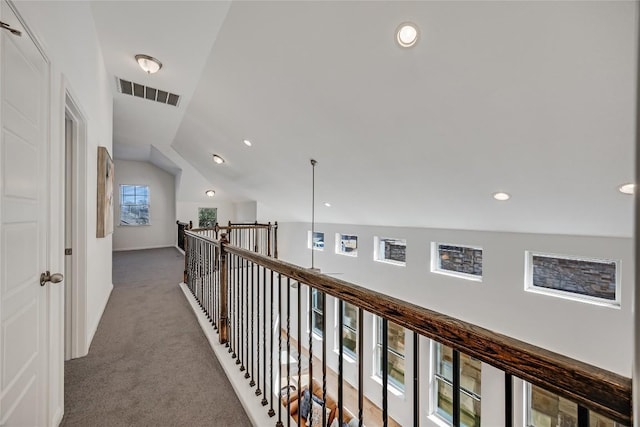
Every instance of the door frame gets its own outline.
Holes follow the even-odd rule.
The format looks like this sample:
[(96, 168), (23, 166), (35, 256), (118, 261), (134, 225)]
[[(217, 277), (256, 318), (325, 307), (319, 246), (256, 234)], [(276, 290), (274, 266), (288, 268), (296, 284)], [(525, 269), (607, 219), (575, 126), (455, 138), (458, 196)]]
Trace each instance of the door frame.
[[(87, 252), (86, 248), (87, 236), (87, 197), (86, 180), (80, 178), (87, 176), (87, 122), (86, 117), (73, 94), (67, 79), (63, 75), (62, 82), (63, 104), (60, 125), (62, 129), (62, 149), (63, 171), (65, 167), (65, 118), (70, 117), (72, 124), (72, 140), (74, 156), (72, 166), (74, 179), (72, 185), (72, 216), (74, 220), (73, 225), (72, 237), (71, 308), (72, 314), (71, 337), (71, 359), (82, 357), (88, 353), (87, 336)], [(64, 225), (64, 204), (62, 219)], [(64, 234), (62, 244), (64, 245)]]

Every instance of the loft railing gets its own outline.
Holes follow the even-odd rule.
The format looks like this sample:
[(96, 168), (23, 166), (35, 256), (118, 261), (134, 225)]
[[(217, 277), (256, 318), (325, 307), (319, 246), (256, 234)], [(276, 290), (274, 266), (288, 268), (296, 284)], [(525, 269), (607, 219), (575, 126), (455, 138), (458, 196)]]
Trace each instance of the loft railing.
[(183, 250), (185, 250), (185, 230), (189, 230), (193, 228), (193, 224), (191, 220), (189, 223), (182, 222), (178, 220), (177, 222), (176, 220), (177, 228), (177, 243), (179, 248)]
[[(413, 384), (411, 398), (413, 425), (419, 426), (422, 413), (420, 394), (421, 382), (430, 380), (420, 375), (420, 336), (453, 348), (452, 411), (452, 426), (461, 426), (460, 377), (460, 355), (465, 354), (504, 371), (505, 427), (514, 426), (513, 378), (518, 378), (578, 404), (577, 427), (588, 427), (590, 411), (601, 414), (616, 422), (631, 426), (631, 379), (477, 326), (377, 292), (245, 249), (229, 244), (225, 232), (216, 240), (193, 231), (186, 231), (187, 246), (185, 283), (218, 333), (220, 343), (224, 344), (250, 386), (256, 388), (255, 393), (279, 426), (290, 422), (295, 400), (300, 401), (302, 389), (317, 379), (319, 396), (323, 402), (322, 425), (327, 426), (327, 396), (337, 399), (335, 414), (341, 426), (347, 413), (345, 392), (349, 390), (358, 394), (350, 409), (361, 427), (369, 391), (364, 389), (364, 334), (360, 328), (357, 335), (357, 384), (345, 383), (345, 358), (343, 340), (343, 301), (358, 307), (358, 326), (363, 329), (365, 312), (382, 318), (381, 379), (382, 387), (378, 415), (365, 421), (367, 426), (397, 424), (390, 415), (388, 395), (389, 391), (388, 329), (390, 321), (411, 331), (413, 352), (412, 377), (404, 380)], [(307, 330), (302, 326), (305, 321), (321, 330), (323, 338), (331, 331), (327, 326), (327, 298), (321, 298), (322, 319), (314, 318), (314, 310), (303, 311), (303, 306), (313, 307), (313, 290), (337, 299), (338, 362), (337, 371), (327, 365), (327, 339), (323, 339), (319, 349), (315, 349), (312, 327)], [(291, 383), (296, 391), (286, 393), (283, 399), (277, 391), (284, 386), (287, 390)]]
[(270, 222), (266, 223), (233, 223), (229, 221), (227, 226), (223, 226), (216, 222), (215, 227), (193, 229), (192, 231), (200, 235), (217, 240), (218, 240), (222, 233), (226, 233), (229, 244), (245, 249), (271, 257), (278, 258), (277, 232), (278, 228), (277, 221), (273, 224)]

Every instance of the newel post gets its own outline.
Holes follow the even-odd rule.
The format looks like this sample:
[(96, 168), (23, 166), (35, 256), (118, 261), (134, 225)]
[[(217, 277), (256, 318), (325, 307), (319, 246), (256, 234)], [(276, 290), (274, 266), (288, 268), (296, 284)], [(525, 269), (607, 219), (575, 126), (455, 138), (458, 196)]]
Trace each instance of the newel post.
[(229, 243), (226, 233), (222, 233), (220, 241), (220, 294), (219, 301), (220, 305), (219, 310), (220, 314), (218, 332), (219, 330), (219, 340), (220, 344), (224, 344), (228, 342), (228, 316), (227, 318), (228, 302), (227, 300), (228, 296), (228, 283), (226, 257), (227, 259), (226, 247)]

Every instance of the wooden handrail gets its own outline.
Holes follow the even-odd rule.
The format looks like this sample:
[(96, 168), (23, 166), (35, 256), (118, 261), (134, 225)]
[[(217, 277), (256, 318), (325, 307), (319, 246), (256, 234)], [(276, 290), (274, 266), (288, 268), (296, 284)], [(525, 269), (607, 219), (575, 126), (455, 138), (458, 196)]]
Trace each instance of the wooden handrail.
[[(218, 247), (221, 247), (221, 242), (210, 237), (196, 233), (199, 231), (208, 230), (212, 230), (210, 229), (193, 229), (191, 230), (185, 230), (185, 234), (190, 236), (196, 239), (198, 239), (206, 241), (209, 243)], [(225, 245), (225, 248), (232, 246), (230, 245)]]
[[(528, 382), (546, 389), (625, 425), (632, 425), (631, 379), (603, 369), (541, 348), (469, 323), (348, 282), (331, 277), (279, 260), (230, 245), (223, 244), (223, 251), (236, 255), (305, 284), (322, 292), (352, 304), (373, 314), (385, 318), (414, 332), (460, 351)], [(211, 239), (205, 238), (210, 241), (220, 244)]]

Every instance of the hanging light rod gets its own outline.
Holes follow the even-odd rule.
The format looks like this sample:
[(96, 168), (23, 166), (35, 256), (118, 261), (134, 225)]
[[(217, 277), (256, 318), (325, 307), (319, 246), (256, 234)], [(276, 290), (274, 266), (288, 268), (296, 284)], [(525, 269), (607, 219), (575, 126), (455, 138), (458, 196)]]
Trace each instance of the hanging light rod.
[(310, 159), (310, 163), (312, 167), (312, 194), (311, 225), (311, 267), (312, 271), (315, 267), (314, 262), (314, 255), (315, 251), (314, 247), (315, 225), (315, 166), (317, 165), (317, 161), (314, 159)]

